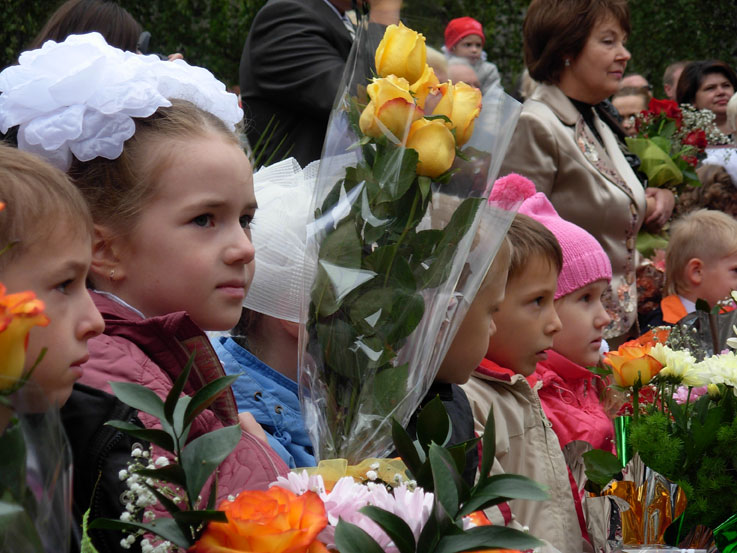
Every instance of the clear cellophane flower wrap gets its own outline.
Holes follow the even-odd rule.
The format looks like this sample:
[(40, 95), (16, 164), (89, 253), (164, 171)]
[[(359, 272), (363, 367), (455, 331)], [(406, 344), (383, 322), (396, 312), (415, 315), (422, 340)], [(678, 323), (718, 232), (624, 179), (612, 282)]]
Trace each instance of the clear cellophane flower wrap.
[(3, 423), (0, 427), (0, 551), (32, 553), (63, 553), (68, 551), (72, 526), (72, 456), (60, 416), (59, 408), (49, 404), (44, 398), (44, 394), (33, 381), (28, 381), (10, 396), (5, 396), (1, 406)]
[(305, 324), (300, 362), (300, 394), (306, 423), (318, 459), (346, 458), (353, 465), (368, 457), (383, 457), (391, 450), (391, 419), (406, 424), (431, 384), (457, 328), (484, 277), (515, 213), (488, 206), (486, 201), (519, 115), (520, 105), (498, 88), (482, 98), (466, 85), (440, 84), (425, 64), (424, 38), (402, 26), (381, 27), (362, 17), (327, 131), (314, 199), (315, 219), (308, 230), (307, 256), (316, 266), (316, 278), (305, 291), (302, 318)]

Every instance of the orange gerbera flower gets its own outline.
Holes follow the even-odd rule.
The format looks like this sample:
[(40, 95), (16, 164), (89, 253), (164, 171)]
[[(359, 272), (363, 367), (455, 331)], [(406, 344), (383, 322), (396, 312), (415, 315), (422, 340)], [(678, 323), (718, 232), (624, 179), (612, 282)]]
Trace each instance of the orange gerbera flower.
[(310, 491), (298, 496), (291, 492), (279, 487), (273, 487), (266, 491), (242, 491), (235, 500), (223, 502), (219, 508), (225, 512), (228, 519), (228, 523), (219, 523), (211, 522), (199, 540), (190, 549), (190, 553), (233, 553), (237, 552), (260, 553), (328, 553), (327, 547), (316, 539), (328, 522), (323, 502), (318, 495)]
[(43, 302), (37, 298), (33, 292), (28, 291), (6, 295), (6, 288), (0, 283), (0, 391), (13, 388), (21, 377), (24, 370), (29, 331), (35, 326), (46, 326), (50, 320), (43, 314), (44, 306)]

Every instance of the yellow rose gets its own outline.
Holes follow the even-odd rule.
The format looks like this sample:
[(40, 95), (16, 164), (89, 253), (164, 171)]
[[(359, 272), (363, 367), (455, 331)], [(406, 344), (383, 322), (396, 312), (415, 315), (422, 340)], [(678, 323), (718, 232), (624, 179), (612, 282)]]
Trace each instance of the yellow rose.
[(419, 79), (410, 86), (410, 90), (414, 96), (417, 104), (420, 108), (424, 109), (426, 99), (429, 93), (436, 91), (439, 85), (439, 81), (434, 71), (430, 66), (426, 65), (424, 71)]
[(651, 346), (643, 346), (631, 341), (624, 344), (615, 352), (606, 352), (604, 361), (612, 367), (614, 379), (617, 385), (624, 387), (631, 387), (639, 380), (642, 385), (646, 384), (660, 371), (663, 366), (660, 362), (650, 355)]
[(437, 177), (452, 167), (455, 156), (455, 142), (452, 134), (442, 120), (428, 120), (423, 118), (414, 122), (411, 127), (407, 138), (406, 147), (416, 150), (419, 156), (417, 174), (433, 178)]
[(463, 82), (453, 85), (449, 82), (441, 84), (438, 88), (443, 96), (433, 111), (432, 115), (444, 115), (451, 120), (450, 128), (455, 129), (455, 140), (459, 147), (465, 144), (471, 137), (473, 133), (475, 120), (481, 111), (482, 103), (482, 95), (480, 90)]
[[(422, 117), (422, 111), (416, 104), (409, 90), (409, 84), (405, 79), (390, 75), (389, 77), (375, 79), (367, 88), (367, 92), (371, 100), (362, 113), (359, 120), (359, 127), (365, 135), (377, 138), (385, 135), (387, 130), (400, 141), (404, 138), (406, 131), (412, 122)], [(386, 130), (382, 129), (382, 124)]]
[(24, 371), (28, 334), (33, 326), (46, 326), (49, 322), (47, 317), (43, 314), (44, 305), (42, 301), (36, 298), (35, 294), (29, 291), (6, 295), (4, 286), (0, 283), (0, 391), (13, 388)]
[(375, 58), (376, 71), (382, 77), (386, 77), (392, 74), (406, 79), (411, 83), (417, 81), (422, 75), (426, 65), (426, 49), (424, 36), (404, 26), (400, 21), (399, 25), (389, 25), (376, 51)]

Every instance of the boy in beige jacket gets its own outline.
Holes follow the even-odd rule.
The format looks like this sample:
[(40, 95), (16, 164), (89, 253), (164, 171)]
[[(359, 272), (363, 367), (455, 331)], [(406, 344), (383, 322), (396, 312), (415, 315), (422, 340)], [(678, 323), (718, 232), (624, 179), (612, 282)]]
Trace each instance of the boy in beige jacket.
[(557, 437), (544, 413), (537, 393), (540, 383), (535, 382), (534, 375), (537, 362), (546, 359), (546, 351), (552, 347), (554, 334), (562, 328), (553, 303), (562, 262), (560, 246), (552, 233), (541, 224), (526, 216), (518, 213), (507, 235), (513, 248), (504, 300), (494, 318), (498, 332), (490, 338), (486, 356), (464, 388), (472, 407), (477, 433), (482, 434), (490, 405), (494, 407), (496, 439), (496, 457), (492, 471), (522, 474), (548, 486), (551, 499), (544, 502), (517, 500), (488, 509), (487, 514), (494, 524), (510, 524), (513, 520), (529, 528), (532, 535), (545, 540), (563, 553), (578, 553), (585, 549), (572, 494), (567, 468)]

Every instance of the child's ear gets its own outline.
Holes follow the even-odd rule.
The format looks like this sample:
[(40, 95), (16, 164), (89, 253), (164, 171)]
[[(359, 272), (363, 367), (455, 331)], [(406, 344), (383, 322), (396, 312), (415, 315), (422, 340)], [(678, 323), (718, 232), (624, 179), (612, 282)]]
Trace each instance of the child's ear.
[(123, 265), (121, 261), (122, 243), (122, 239), (114, 234), (110, 228), (105, 226), (95, 224), (92, 246), (92, 256), (90, 273), (93, 277), (96, 286), (101, 288), (100, 283), (107, 281), (114, 282), (121, 279), (125, 276)]
[(702, 260), (698, 258), (691, 258), (686, 264), (684, 271), (684, 275), (686, 280), (692, 287), (700, 285), (703, 280), (703, 274), (704, 264)]

